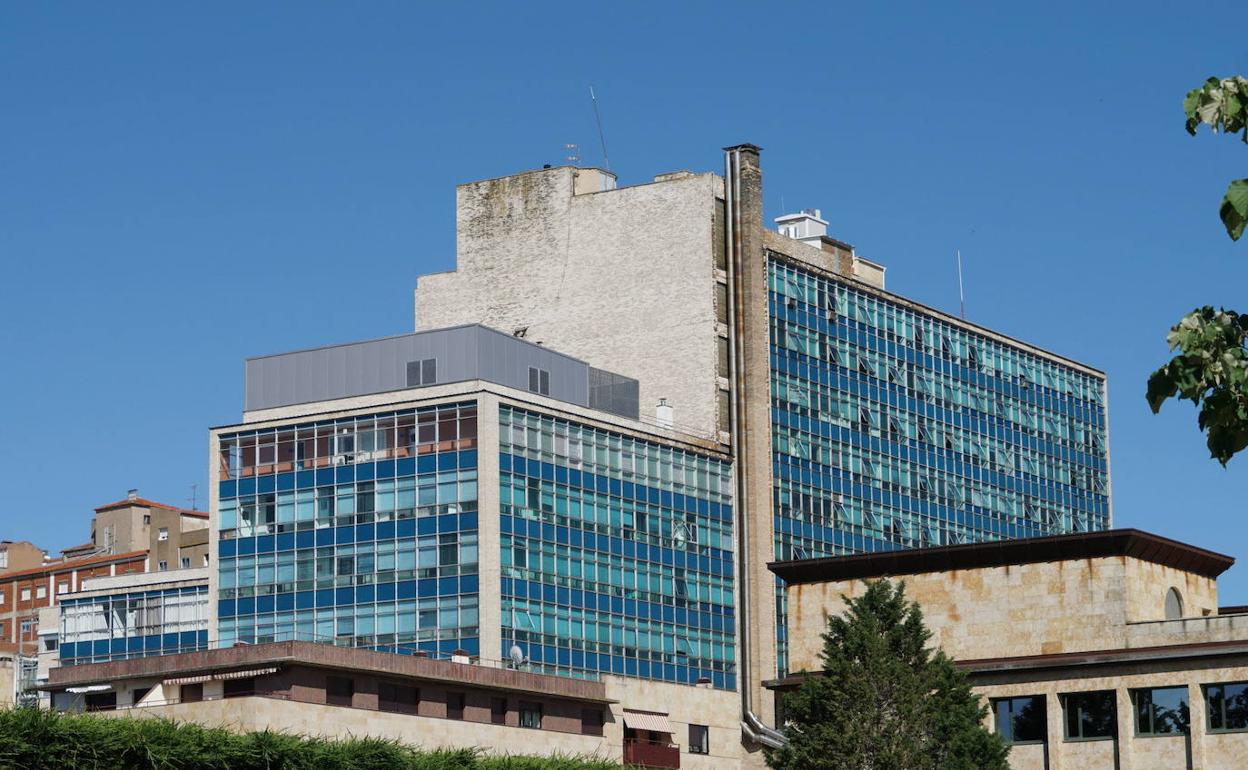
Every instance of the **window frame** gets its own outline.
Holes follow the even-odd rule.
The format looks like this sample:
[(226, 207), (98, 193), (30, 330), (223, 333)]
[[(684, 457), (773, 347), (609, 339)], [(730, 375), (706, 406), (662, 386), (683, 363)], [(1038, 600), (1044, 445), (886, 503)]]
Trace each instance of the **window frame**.
[[(1154, 738), (1181, 737), (1190, 733), (1190, 690), (1187, 685), (1170, 685), (1165, 686), (1134, 688), (1129, 691), (1132, 705), (1132, 720), (1134, 728), (1134, 736), (1142, 738)], [(1151, 703), (1151, 693), (1158, 690), (1183, 690), (1188, 709), (1188, 720), (1187, 729), (1176, 732), (1157, 732), (1153, 730), (1144, 731), (1141, 727), (1140, 699), (1142, 695), (1149, 694)], [(1149, 715), (1150, 721), (1155, 722), (1154, 713), (1150, 710)]]
[[(1232, 681), (1230, 682), (1213, 682), (1202, 685), (1202, 691), (1206, 715), (1205, 725), (1207, 733), (1214, 734), (1239, 733), (1248, 732), (1248, 718), (1245, 719), (1245, 726), (1232, 728), (1224, 727), (1213, 728), (1213, 710), (1210, 703), (1210, 693), (1213, 688), (1225, 688), (1229, 686), (1242, 686), (1248, 692), (1248, 681)], [(1223, 693), (1221, 715), (1223, 726), (1226, 722), (1225, 696)]]
[[(1037, 695), (1024, 695), (995, 698), (990, 699), (990, 707), (992, 711), (994, 731), (1008, 745), (1039, 745), (1048, 743), (1048, 700), (1045, 694)], [(1039, 700), (1044, 711), (1044, 730), (1043, 735), (1040, 739), (1014, 740), (1014, 727), (1012, 719), (1009, 739), (996, 727), (1000, 724), (999, 705), (1024, 700)], [(1011, 705), (1011, 719), (1016, 713)]]
[[(1063, 737), (1065, 742), (1088, 742), (1114, 740), (1117, 736), (1118, 731), (1117, 726), (1118, 711), (1116, 690), (1087, 690), (1060, 694), (1060, 698), (1063, 711)], [(1095, 695), (1109, 695), (1113, 713), (1110, 734), (1101, 736), (1070, 735), (1070, 711), (1071, 706), (1071, 699), (1087, 698)], [(1082, 726), (1082, 709), (1080, 709), (1078, 723)]]
[(688, 728), (688, 754), (709, 755), (709, 725), (689, 723)]
[[(527, 729), (534, 729), (538, 730), (542, 729), (543, 709), (541, 703), (536, 701), (519, 701), (517, 705), (518, 719), (518, 726)], [(534, 714), (536, 714), (536, 720), (531, 719)]]

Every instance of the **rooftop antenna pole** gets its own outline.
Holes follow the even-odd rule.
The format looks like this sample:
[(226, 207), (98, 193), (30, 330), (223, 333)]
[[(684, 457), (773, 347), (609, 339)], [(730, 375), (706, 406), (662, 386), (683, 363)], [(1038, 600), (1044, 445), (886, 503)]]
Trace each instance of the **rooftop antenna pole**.
[(960, 311), (962, 320), (966, 319), (965, 299), (963, 287), (962, 264), (959, 248), (957, 251), (957, 263), (960, 305)]
[(610, 171), (610, 167), (609, 158), (605, 141), (605, 136), (599, 111), (598, 104), (592, 84), (589, 89), (597, 126), (604, 159), (604, 164), (605, 170)]
[(191, 504), (191, 510), (197, 510), (197, 484), (192, 484), (191, 487), (192, 494), (189, 500)]

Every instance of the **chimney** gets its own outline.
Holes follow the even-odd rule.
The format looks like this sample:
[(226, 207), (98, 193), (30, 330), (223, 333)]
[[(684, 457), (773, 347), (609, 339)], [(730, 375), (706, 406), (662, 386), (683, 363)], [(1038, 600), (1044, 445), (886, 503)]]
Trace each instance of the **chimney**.
[(134, 503), (138, 498), (138, 488), (134, 489), (129, 489), (127, 492), (127, 500)]
[(656, 422), (659, 427), (668, 428), (673, 428), (674, 408), (668, 404), (666, 398), (660, 398), (659, 402), (656, 407)]

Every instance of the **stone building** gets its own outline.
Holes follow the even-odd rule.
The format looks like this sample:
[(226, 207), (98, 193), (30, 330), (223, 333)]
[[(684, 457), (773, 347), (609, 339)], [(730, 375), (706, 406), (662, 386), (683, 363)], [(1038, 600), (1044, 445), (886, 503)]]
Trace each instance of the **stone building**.
[[(1234, 563), (1229, 557), (1135, 530), (1114, 530), (1025, 540), (774, 563), (770, 568), (785, 581), (790, 610), (793, 670), (816, 673), (827, 618), (844, 612), (844, 598), (862, 594), (869, 580), (885, 578), (904, 581), (908, 598), (919, 604), (937, 645), (969, 673), (974, 689), (991, 703), (990, 724), (1012, 744), (1010, 763), (1016, 769), (1100, 768), (1229, 770), (1243, 767), (1248, 745), (1248, 607), (1218, 607), (1216, 578)], [(805, 673), (768, 682), (777, 693), (798, 686)]]

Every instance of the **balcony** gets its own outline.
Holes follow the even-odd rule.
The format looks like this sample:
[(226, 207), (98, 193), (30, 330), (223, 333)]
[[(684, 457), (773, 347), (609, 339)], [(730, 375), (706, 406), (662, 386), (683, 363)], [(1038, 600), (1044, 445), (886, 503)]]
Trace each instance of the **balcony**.
[(680, 747), (672, 743), (630, 739), (626, 739), (623, 748), (623, 763), (652, 768), (667, 768), (678, 770), (680, 766)]

